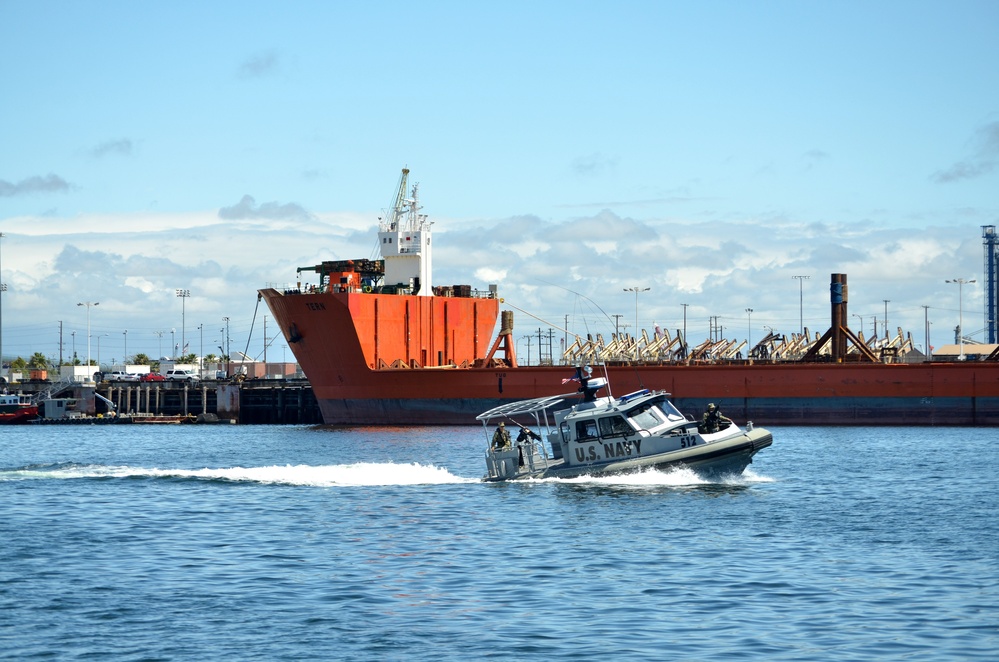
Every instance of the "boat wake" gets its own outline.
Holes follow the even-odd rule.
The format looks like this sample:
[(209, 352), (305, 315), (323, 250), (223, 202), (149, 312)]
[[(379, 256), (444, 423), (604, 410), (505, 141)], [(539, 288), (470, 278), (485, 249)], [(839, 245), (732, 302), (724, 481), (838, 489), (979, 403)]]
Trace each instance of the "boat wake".
[(566, 484), (574, 484), (608, 486), (626, 488), (672, 487), (679, 488), (709, 486), (748, 486), (753, 484), (774, 482), (774, 479), (759, 475), (747, 468), (743, 473), (706, 477), (686, 467), (678, 467), (670, 469), (650, 470), (633, 473), (592, 476), (582, 476), (568, 479), (552, 478), (546, 479), (542, 482), (556, 482)]
[(459, 477), (442, 467), (413, 463), (406, 464), (386, 463), (355, 463), (357, 464), (312, 466), (304, 465), (188, 469), (167, 469), (118, 466), (69, 464), (25, 467), (11, 470), (0, 470), (0, 481), (55, 479), (116, 479), (159, 478), (326, 487), (417, 485), (472, 483), (479, 480)]

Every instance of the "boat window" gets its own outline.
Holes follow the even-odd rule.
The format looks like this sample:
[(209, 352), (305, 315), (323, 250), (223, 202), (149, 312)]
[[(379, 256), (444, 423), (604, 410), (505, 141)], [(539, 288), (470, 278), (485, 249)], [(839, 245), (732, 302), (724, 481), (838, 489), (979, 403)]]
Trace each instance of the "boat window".
[(592, 419), (579, 421), (576, 424), (576, 436), (577, 440), (594, 439), (597, 437), (597, 428), (596, 421)]
[(599, 419), (599, 424), (601, 437), (619, 436), (626, 435), (634, 431), (622, 416), (612, 416)]
[(648, 430), (656, 427), (660, 425), (664, 422), (656, 415), (656, 409), (652, 403), (648, 403), (643, 406), (630, 411), (629, 416), (634, 424), (640, 429)]

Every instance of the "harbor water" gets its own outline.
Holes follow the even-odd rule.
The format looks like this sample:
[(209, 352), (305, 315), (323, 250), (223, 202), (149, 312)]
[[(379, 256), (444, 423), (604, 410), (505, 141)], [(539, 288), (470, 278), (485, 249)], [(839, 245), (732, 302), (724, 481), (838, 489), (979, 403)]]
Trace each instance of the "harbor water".
[(991, 660), (999, 653), (999, 456), (994, 429), (773, 427), (774, 440), (744, 475), (708, 482), (684, 470), (607, 478), (483, 484), (485, 435), (481, 428), (338, 428), (299, 426), (132, 426), (2, 427), (0, 438), (0, 659), (201, 660), (573, 660), (754, 659), (783, 660), (934, 659)]

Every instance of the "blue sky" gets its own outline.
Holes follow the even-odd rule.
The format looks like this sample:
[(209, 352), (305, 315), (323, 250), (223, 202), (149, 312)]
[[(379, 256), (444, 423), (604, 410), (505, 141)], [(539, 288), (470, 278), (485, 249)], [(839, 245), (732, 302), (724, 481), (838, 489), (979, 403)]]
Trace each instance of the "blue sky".
[[(91, 312), (91, 334), (103, 337), (102, 361), (139, 351), (159, 355), (163, 330), (199, 349), (199, 324), (210, 352), (226, 316), (234, 348), (246, 344), (254, 319), (256, 288), (295, 281), (295, 267), (335, 258), (368, 257), (376, 243), (372, 228), (392, 197), (400, 168), (409, 166), (434, 225), (436, 283), (498, 283), (502, 296), (518, 307), (582, 333), (610, 331), (605, 313), (634, 320), (635, 297), (622, 289), (641, 284), (639, 326), (680, 327), (685, 303), (690, 341), (706, 337), (709, 317), (718, 316), (729, 337), (761, 336), (765, 326), (796, 332), (801, 314), (813, 333), (829, 328), (828, 283), (831, 272), (849, 275), (851, 323), (869, 335), (888, 298), (889, 329), (901, 326), (922, 345), (924, 313), (931, 319), (933, 345), (952, 342), (958, 315), (958, 291), (945, 278), (978, 279), (963, 288), (964, 327), (971, 336), (984, 327), (981, 226), (999, 224), (999, 42), (999, 4), (992, 2), (771, 2), (473, 3), (35, 2), (0, 0), (0, 206), (3, 354), (59, 356), (59, 321), (63, 323), (63, 355), (86, 336), (85, 301), (101, 301)], [(258, 310), (249, 355), (262, 354), (262, 310)], [(518, 313), (517, 335), (535, 331), (539, 322)], [(278, 339), (267, 358), (291, 357)], [(802, 312), (796, 275), (806, 275)], [(175, 289), (190, 289), (183, 312)]]

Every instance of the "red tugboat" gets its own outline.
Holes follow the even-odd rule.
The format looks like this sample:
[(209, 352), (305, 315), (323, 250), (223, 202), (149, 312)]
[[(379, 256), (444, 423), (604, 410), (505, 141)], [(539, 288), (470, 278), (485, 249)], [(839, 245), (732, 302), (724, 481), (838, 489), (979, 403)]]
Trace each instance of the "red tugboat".
[(38, 417), (38, 406), (32, 402), (30, 396), (17, 394), (5, 394), (0, 394), (0, 425), (28, 423)]

